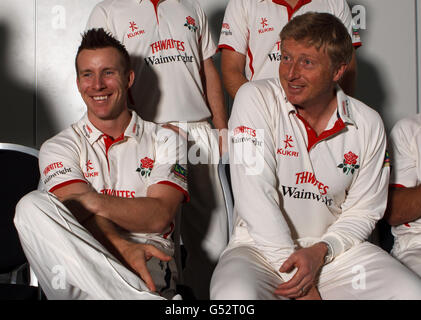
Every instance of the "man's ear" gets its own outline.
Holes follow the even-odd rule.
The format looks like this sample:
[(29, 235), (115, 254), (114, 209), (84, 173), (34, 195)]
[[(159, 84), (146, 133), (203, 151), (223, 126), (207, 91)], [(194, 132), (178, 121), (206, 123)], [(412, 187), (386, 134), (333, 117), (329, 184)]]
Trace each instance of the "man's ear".
[(348, 65), (344, 63), (338, 66), (334, 72), (334, 76), (333, 81), (335, 82), (339, 82), (342, 77), (346, 71)]
[(135, 74), (133, 70), (129, 70), (127, 77), (128, 75), (128, 89), (131, 88), (134, 82), (135, 76)]
[(80, 80), (78, 74), (76, 77), (76, 82), (79, 93), (80, 91)]

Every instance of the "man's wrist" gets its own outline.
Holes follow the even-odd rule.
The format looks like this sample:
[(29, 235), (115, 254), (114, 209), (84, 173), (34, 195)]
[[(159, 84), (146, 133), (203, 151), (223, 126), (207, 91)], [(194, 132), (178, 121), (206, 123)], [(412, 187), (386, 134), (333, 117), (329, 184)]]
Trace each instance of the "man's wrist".
[(324, 257), (324, 264), (328, 264), (329, 263), (333, 260), (334, 256), (333, 255), (333, 251), (332, 247), (330, 243), (324, 240), (323, 240), (318, 243), (325, 245), (326, 249), (326, 253)]

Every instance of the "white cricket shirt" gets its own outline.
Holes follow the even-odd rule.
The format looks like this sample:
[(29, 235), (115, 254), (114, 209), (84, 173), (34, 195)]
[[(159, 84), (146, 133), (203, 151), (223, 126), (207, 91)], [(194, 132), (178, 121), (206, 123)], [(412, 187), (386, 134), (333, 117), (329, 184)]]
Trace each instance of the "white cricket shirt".
[[(79, 121), (47, 141), (42, 145), (39, 156), (39, 163), (41, 174), (41, 179), (47, 191), (51, 192), (63, 186), (77, 182), (84, 182), (90, 184), (97, 192), (110, 195), (127, 198), (145, 197), (149, 186), (158, 183), (170, 185), (184, 193), (188, 198), (186, 175), (187, 177), (186, 160), (186, 151), (185, 142), (171, 130), (163, 128), (153, 123), (144, 121), (133, 111), (130, 123), (122, 136), (114, 140), (101, 132), (89, 121), (87, 114)], [(168, 238), (173, 228), (173, 224), (162, 234), (131, 233), (130, 235), (139, 242), (145, 242), (150, 240), (157, 241), (165, 247), (172, 248), (172, 243)]]
[(158, 2), (149, 0), (106, 0), (99, 3), (94, 7), (87, 24), (87, 29), (101, 27), (109, 31), (119, 40), (123, 43), (131, 56), (132, 64), (136, 74), (135, 82), (131, 90), (137, 110), (142, 119), (159, 123), (182, 121), (201, 121), (209, 118), (211, 114), (205, 100), (205, 93), (201, 78), (202, 65), (203, 61), (213, 56), (217, 49), (211, 37), (206, 16), (196, 0), (162, 0)]
[(226, 9), (219, 41), (219, 49), (223, 48), (235, 51), (245, 55), (246, 57), (245, 75), (248, 80), (258, 80), (268, 78), (277, 78), (281, 56), (280, 39), (280, 33), (282, 29), (293, 17), (310, 11), (331, 13), (340, 19), (344, 24), (351, 35), (354, 46), (360, 46), (361, 44), (359, 35), (357, 30), (352, 28), (352, 16), (349, 7), (345, 0), (300, 0), (297, 4), (295, 8), (291, 8), (284, 0), (230, 0)]
[(231, 135), (230, 154), (230, 164), (237, 219), (230, 245), (254, 244), (276, 271), (297, 246), (307, 247), (321, 240), (325, 240), (332, 246), (334, 257), (368, 238), (386, 208), (389, 167), (384, 165), (386, 140), (383, 123), (378, 113), (357, 100), (345, 95), (339, 87), (337, 93), (338, 108), (331, 118), (324, 132), (317, 137), (315, 133), (287, 99), (278, 79), (253, 81), (244, 84), (237, 93), (229, 123)]
[[(390, 184), (395, 187), (417, 187), (421, 182), (421, 113), (417, 115), (403, 119), (397, 122), (391, 131), (389, 142), (391, 149), (392, 166)], [(392, 227), (392, 232), (395, 237), (412, 234), (421, 234), (421, 219), (397, 226)]]

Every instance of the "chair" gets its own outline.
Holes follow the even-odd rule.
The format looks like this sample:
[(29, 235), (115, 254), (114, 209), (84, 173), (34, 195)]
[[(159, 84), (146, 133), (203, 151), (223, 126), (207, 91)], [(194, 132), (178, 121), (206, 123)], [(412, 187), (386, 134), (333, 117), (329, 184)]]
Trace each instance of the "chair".
[(0, 143), (0, 162), (2, 170), (0, 174), (1, 184), (0, 192), (2, 199), (1, 203), (0, 227), (0, 299), (39, 299), (42, 294), (35, 276), (29, 266), (19, 240), (18, 234), (13, 222), (16, 204), (23, 196), (33, 190), (37, 189), (40, 179), (38, 164), (38, 150), (28, 147), (20, 145), (7, 143)]
[(375, 228), (369, 238), (368, 241), (380, 247), (387, 252), (390, 253), (393, 247), (394, 243), (394, 237), (391, 231), (391, 227), (384, 218), (378, 221)]
[(218, 165), (218, 172), (219, 178), (222, 188), (225, 204), (227, 214), (228, 226), (228, 236), (230, 239), (233, 229), (233, 215), (234, 201), (232, 191), (230, 172), (229, 161), (229, 157), (227, 152), (221, 158)]

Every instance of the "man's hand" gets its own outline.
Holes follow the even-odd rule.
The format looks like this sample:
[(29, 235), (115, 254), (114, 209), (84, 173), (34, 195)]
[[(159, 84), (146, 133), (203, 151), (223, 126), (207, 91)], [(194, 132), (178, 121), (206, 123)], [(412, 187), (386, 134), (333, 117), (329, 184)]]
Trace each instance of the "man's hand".
[(314, 286), (310, 288), (306, 294), (307, 295), (305, 295), (301, 297), (295, 299), (297, 300), (322, 300), (322, 299), (318, 290), (316, 286)]
[(156, 287), (149, 271), (146, 264), (147, 261), (154, 257), (166, 262), (171, 260), (172, 258), (161, 251), (152, 245), (148, 244), (144, 244), (129, 242), (127, 242), (124, 247), (120, 252), (122, 258), (127, 265), (129, 267), (140, 276), (150, 290), (154, 292), (156, 291)]
[(324, 263), (324, 258), (327, 252), (326, 244), (322, 243), (316, 243), (316, 244), (308, 248), (299, 249), (288, 258), (281, 267), (279, 271), (283, 273), (292, 271), (295, 266), (298, 270), (294, 276), (287, 282), (280, 284), (274, 293), (288, 298), (297, 298), (306, 296), (308, 294), (314, 295), (314, 291), (309, 291), (314, 287), (319, 272)]

